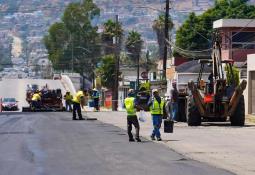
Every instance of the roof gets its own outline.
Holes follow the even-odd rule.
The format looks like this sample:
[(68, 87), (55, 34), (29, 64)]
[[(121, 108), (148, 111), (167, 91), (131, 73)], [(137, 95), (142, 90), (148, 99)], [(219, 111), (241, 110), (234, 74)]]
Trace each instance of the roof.
[[(198, 60), (194, 60), (192, 61), (186, 62), (176, 67), (176, 72), (181, 73), (199, 73), (201, 65), (202, 64), (198, 63)], [(209, 67), (207, 64), (204, 64), (204, 73), (210, 73), (212, 69), (212, 66)]]
[(218, 28), (229, 27), (244, 28), (242, 27), (249, 28), (255, 28), (255, 19), (219, 19), (221, 20), (214, 21), (213, 26), (214, 29)]

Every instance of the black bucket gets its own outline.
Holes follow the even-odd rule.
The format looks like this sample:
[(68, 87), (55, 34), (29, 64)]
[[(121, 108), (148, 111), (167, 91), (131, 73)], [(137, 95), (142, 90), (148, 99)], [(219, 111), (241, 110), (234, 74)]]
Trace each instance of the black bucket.
[(173, 133), (174, 122), (171, 120), (164, 120), (164, 133)]

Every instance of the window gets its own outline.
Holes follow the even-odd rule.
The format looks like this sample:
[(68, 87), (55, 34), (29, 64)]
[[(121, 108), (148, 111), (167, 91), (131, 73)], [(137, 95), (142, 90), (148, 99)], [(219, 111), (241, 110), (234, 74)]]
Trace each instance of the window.
[(242, 79), (246, 79), (247, 77), (247, 69), (241, 69), (240, 74), (240, 78)]
[(255, 32), (233, 32), (232, 35), (232, 48), (247, 49), (255, 49)]

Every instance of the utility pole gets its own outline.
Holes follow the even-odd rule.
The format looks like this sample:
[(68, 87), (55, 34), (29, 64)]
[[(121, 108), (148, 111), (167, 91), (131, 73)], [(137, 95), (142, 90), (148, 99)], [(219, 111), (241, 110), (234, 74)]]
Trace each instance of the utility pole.
[(169, 19), (168, 21), (169, 17), (169, 8), (170, 0), (166, 0), (166, 4), (165, 19), (165, 42), (164, 51), (163, 66), (163, 80), (166, 80), (166, 68), (168, 53), (167, 48), (167, 44), (166, 40), (170, 39), (169, 38)]
[(118, 29), (118, 15), (116, 15), (116, 19), (115, 19), (116, 24), (115, 35), (115, 60), (116, 58), (115, 63), (115, 84), (113, 94), (112, 109), (113, 111), (117, 111), (118, 107), (118, 91), (119, 83), (118, 79), (119, 73), (119, 46)]
[[(146, 69), (147, 77), (149, 72), (149, 67), (148, 63), (150, 54), (149, 50), (147, 50), (146, 55)], [(147, 83), (148, 81), (148, 76), (146, 81)]]
[(140, 70), (139, 72), (140, 64), (139, 66), (140, 58), (140, 54), (137, 54), (137, 87), (136, 85), (137, 89), (136, 88), (137, 92), (139, 89), (139, 85), (140, 87), (139, 82), (139, 78)]

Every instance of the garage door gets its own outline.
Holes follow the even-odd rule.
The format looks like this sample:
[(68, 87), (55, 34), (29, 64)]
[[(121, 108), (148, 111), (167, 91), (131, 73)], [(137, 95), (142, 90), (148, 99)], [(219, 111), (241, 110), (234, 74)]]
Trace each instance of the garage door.
[(251, 72), (251, 102), (250, 100), (251, 104), (251, 110), (252, 114), (255, 114), (255, 72)]

